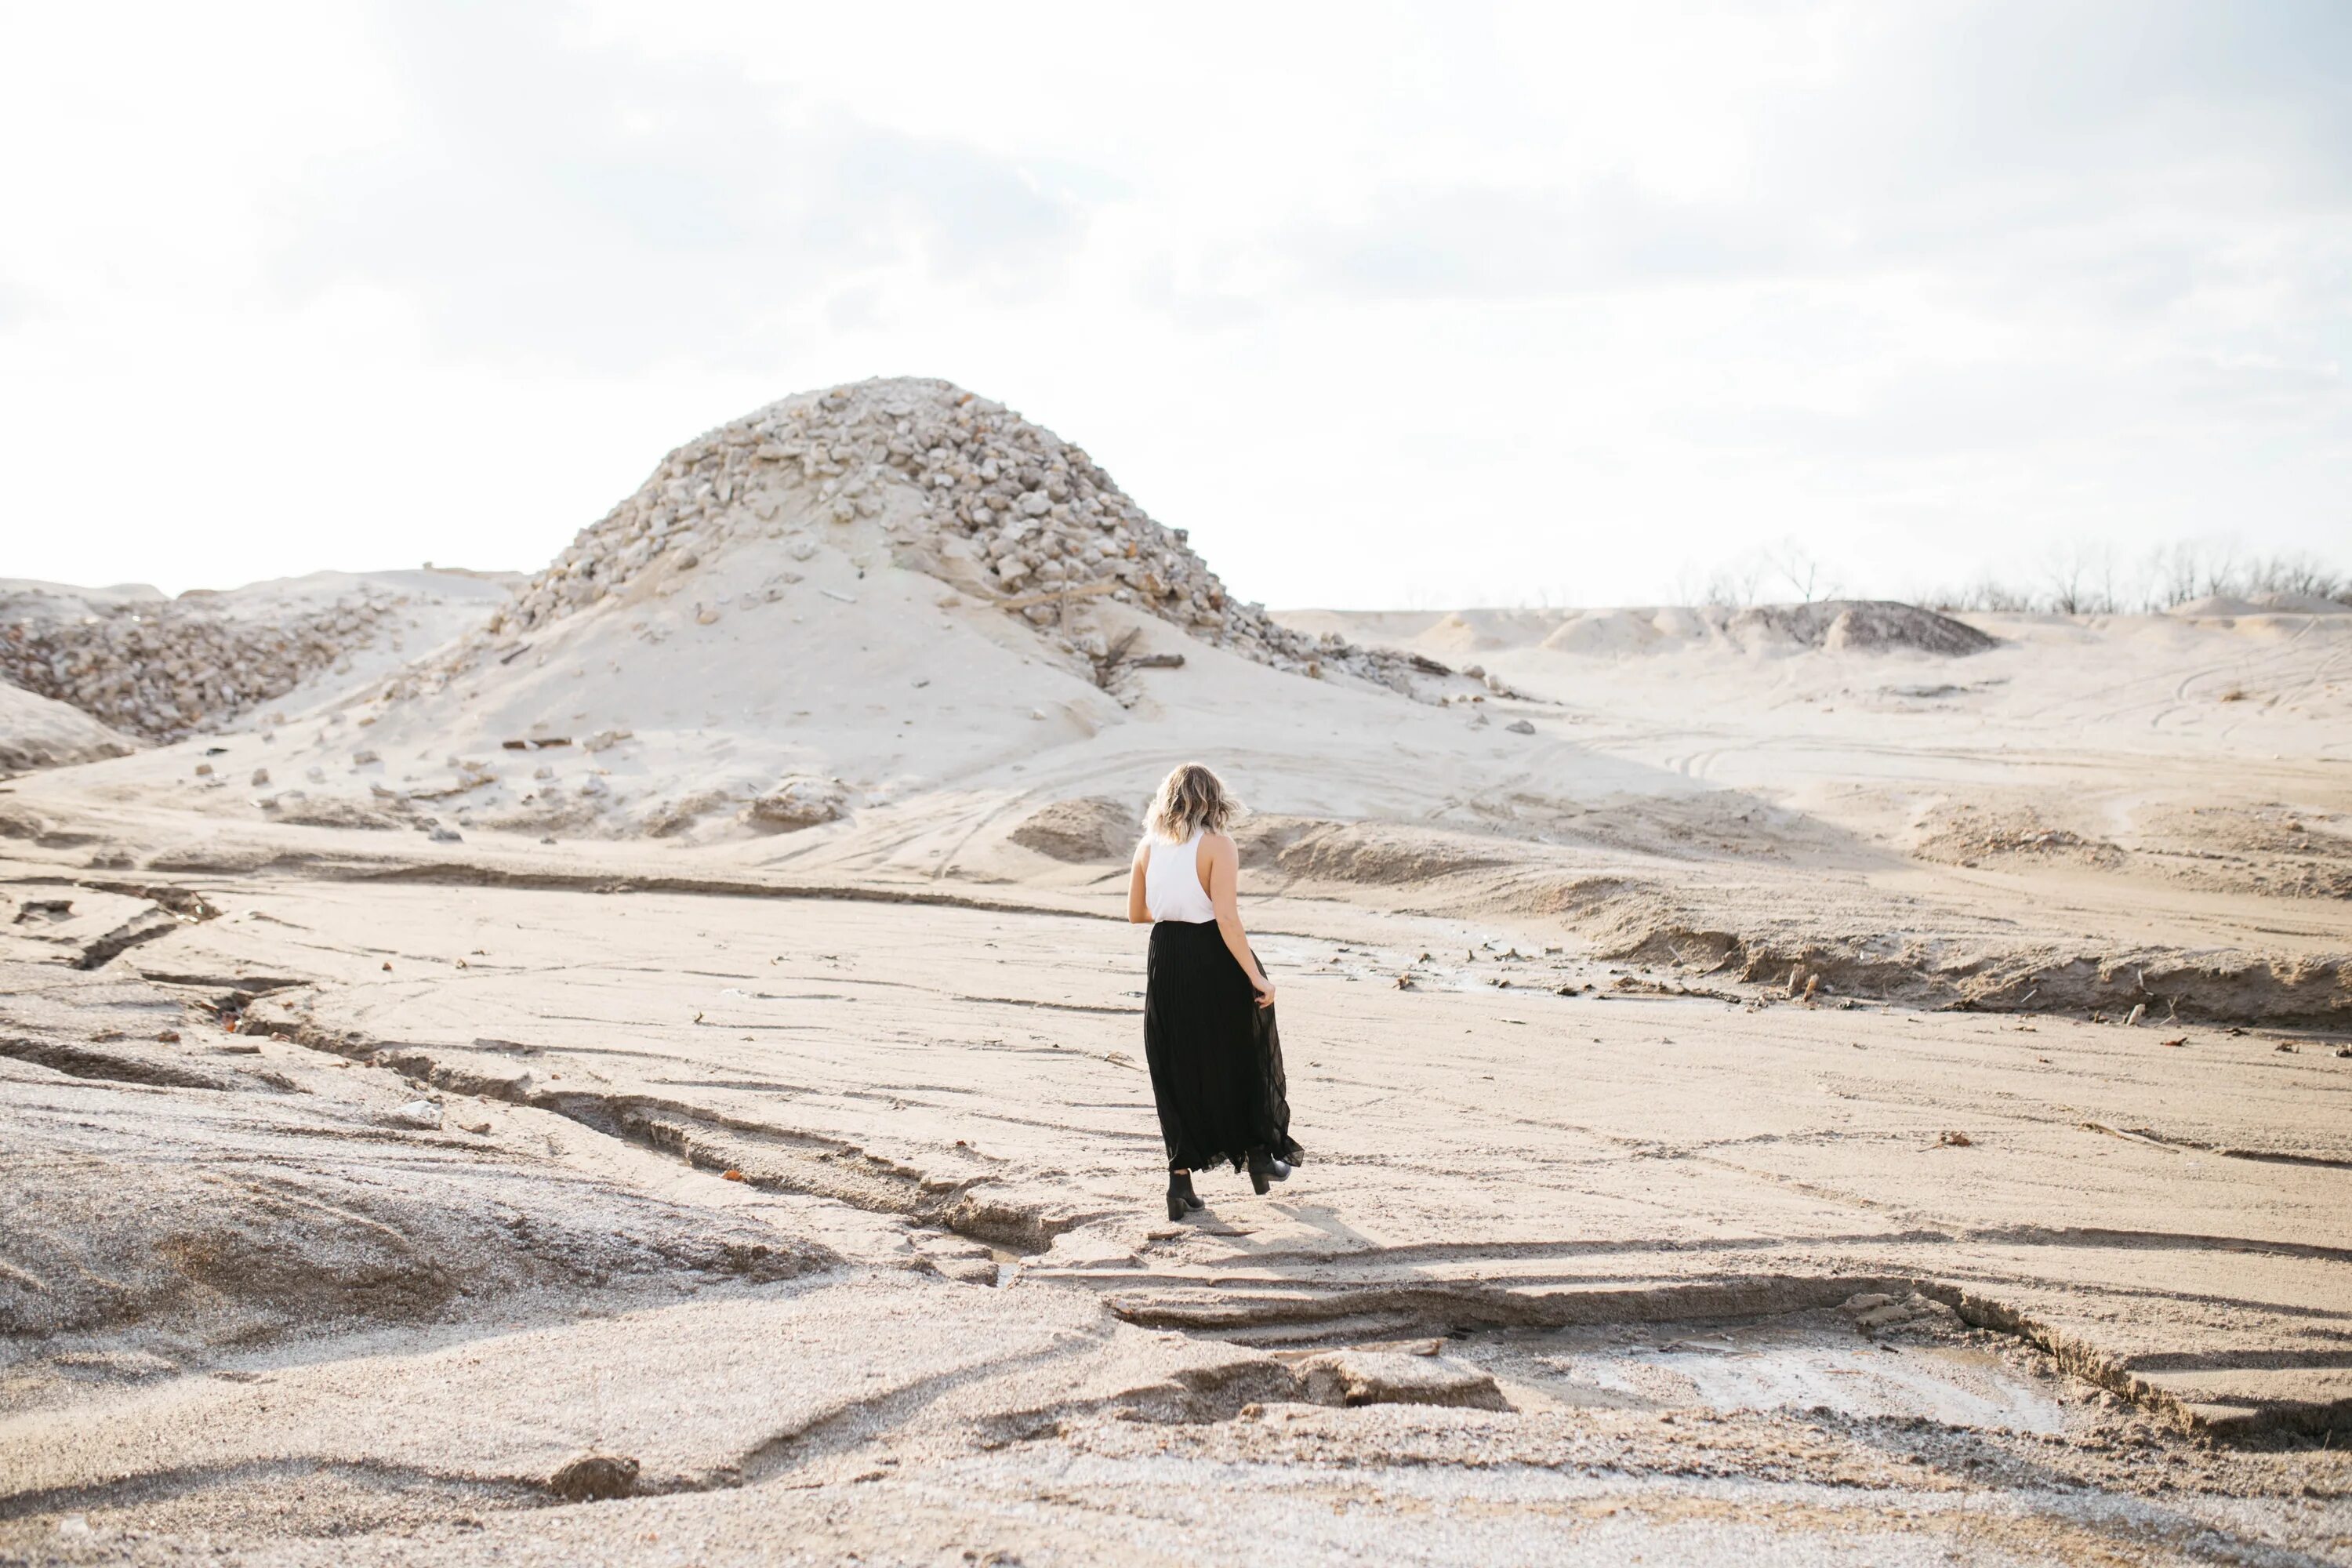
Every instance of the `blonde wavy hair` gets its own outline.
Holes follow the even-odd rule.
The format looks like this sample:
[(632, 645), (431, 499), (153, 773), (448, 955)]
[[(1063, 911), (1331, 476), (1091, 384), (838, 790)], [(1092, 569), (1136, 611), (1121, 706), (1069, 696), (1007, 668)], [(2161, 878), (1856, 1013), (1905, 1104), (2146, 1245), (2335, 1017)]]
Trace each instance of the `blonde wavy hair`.
[(1204, 765), (1188, 762), (1173, 769), (1162, 782), (1145, 815), (1144, 825), (1149, 832), (1166, 842), (1183, 843), (1197, 831), (1224, 832), (1239, 807), (1216, 774)]

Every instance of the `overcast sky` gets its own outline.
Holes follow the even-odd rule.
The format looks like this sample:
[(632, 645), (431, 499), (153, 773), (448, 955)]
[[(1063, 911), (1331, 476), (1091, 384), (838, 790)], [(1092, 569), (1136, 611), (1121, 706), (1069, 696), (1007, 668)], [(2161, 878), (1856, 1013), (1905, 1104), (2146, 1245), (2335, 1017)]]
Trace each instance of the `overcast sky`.
[(1656, 602), (1776, 541), (1800, 541), (1853, 591), (1905, 594), (1983, 573), (2027, 580), (2060, 547), (2205, 540), (2352, 558), (2352, 3), (1968, 4), (1212, 5), (301, 4), (8, 6), (0, 26), (0, 575), (212, 587), (326, 567), (539, 566), (684, 439), (780, 395), (878, 374), (940, 374), (1008, 404), (1086, 446), (1150, 512), (1192, 536), (1239, 593), (1279, 605)]

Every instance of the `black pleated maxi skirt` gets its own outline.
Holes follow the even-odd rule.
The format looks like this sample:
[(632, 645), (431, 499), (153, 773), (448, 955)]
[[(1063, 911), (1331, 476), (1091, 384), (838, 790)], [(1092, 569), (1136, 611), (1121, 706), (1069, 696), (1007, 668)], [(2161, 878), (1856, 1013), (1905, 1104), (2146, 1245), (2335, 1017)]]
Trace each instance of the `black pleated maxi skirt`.
[(1286, 1082), (1274, 1007), (1261, 1007), (1243, 968), (1227, 948), (1216, 922), (1158, 921), (1151, 927), (1145, 1012), (1145, 1046), (1170, 1170), (1202, 1170), (1225, 1161), (1239, 1168), (1255, 1153), (1297, 1163), (1300, 1152), (1290, 1137)]

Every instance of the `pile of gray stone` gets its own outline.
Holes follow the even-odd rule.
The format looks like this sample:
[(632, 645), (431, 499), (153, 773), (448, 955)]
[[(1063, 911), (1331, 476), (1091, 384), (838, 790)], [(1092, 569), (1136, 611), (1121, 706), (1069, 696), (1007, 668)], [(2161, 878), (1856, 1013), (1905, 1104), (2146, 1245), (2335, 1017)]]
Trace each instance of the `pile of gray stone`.
[(875, 522), (919, 558), (926, 550), (953, 559), (967, 587), (1043, 628), (1069, 626), (1068, 605), (1101, 595), (1147, 611), (1204, 640), (1275, 667), (1317, 676), (1338, 671), (1410, 691), (1410, 674), (1433, 672), (1427, 661), (1295, 632), (1270, 620), (1262, 605), (1238, 601), (1188, 543), (1187, 531), (1157, 523), (1084, 450), (1003, 406), (939, 379), (873, 380), (777, 401), (676, 449), (637, 491), (589, 527), (493, 621), (484, 645), (509, 640), (617, 593), (663, 558), (688, 569), (736, 536), (809, 524)]
[(163, 743), (221, 726), (254, 706), (280, 697), (320, 671), (337, 667), (351, 649), (367, 641), (397, 600), (388, 595), (364, 594), (313, 612), (281, 617), (243, 618), (224, 612), (200, 597), (71, 603), (40, 593), (0, 594), (0, 680), (82, 710), (119, 731)]
[(1736, 613), (1724, 623), (1725, 633), (1743, 640), (1770, 640), (1835, 651), (1875, 651), (1904, 650), (1958, 657), (1985, 651), (1999, 646), (1999, 639), (1968, 624), (1922, 607), (1900, 602), (1832, 599), (1799, 605), (1754, 606)]

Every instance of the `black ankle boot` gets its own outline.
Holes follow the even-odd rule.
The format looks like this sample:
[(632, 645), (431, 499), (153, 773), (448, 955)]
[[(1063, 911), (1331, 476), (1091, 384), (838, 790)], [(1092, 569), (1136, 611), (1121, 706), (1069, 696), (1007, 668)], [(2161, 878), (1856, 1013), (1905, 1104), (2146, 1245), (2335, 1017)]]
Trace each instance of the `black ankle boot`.
[(1171, 1173), (1167, 1194), (1169, 1216), (1171, 1221), (1184, 1219), (1189, 1213), (1199, 1210), (1204, 1206), (1203, 1201), (1197, 1196), (1193, 1189), (1189, 1173)]
[(1291, 1168), (1286, 1163), (1273, 1159), (1262, 1152), (1250, 1155), (1247, 1164), (1248, 1171), (1255, 1191), (1261, 1195), (1267, 1194), (1273, 1182), (1287, 1180)]

